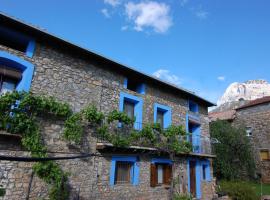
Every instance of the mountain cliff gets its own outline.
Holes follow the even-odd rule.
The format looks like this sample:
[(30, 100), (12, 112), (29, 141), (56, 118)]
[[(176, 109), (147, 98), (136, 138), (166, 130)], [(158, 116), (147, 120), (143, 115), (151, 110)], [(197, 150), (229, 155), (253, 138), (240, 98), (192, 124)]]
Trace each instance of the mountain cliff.
[(223, 95), (218, 101), (217, 103), (218, 107), (214, 110), (215, 112), (229, 110), (229, 109), (233, 109), (241, 105), (242, 105), (248, 101), (252, 100), (266, 96), (270, 96), (270, 85), (267, 81), (263, 80), (250, 80), (243, 83), (233, 82), (235, 83), (230, 84)]

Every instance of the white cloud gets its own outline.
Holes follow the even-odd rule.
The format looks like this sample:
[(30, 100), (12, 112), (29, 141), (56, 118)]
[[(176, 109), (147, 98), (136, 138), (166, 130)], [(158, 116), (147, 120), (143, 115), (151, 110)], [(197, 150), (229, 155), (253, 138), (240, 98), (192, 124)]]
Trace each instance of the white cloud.
[(180, 0), (180, 5), (183, 7), (190, 1), (188, 0)]
[(128, 17), (128, 19), (134, 23), (134, 29), (137, 31), (143, 31), (145, 27), (146, 28), (153, 28), (154, 31), (158, 33), (164, 33), (168, 31), (172, 24), (172, 20), (170, 16), (170, 9), (169, 5), (166, 4), (153, 1), (147, 1), (138, 3), (130, 2), (129, 2), (125, 4), (125, 10), (126, 14)]
[(216, 78), (220, 81), (225, 81), (226, 77), (224, 76), (219, 76)]
[(101, 12), (106, 18), (110, 18), (111, 16), (109, 13), (108, 9), (104, 8), (101, 10)]
[(128, 28), (128, 26), (122, 26), (121, 29), (122, 31), (126, 31)]
[(158, 78), (171, 83), (175, 85), (180, 85), (182, 81), (181, 80), (179, 77), (173, 74), (168, 70), (162, 69), (161, 69), (157, 70), (157, 71), (153, 73), (153, 77), (154, 76)]
[(200, 9), (200, 10), (195, 11), (195, 16), (198, 18), (202, 20), (207, 18), (209, 14), (208, 12)]
[(115, 7), (119, 5), (120, 5), (121, 1), (120, 3), (120, 0), (104, 0), (104, 3), (107, 4), (111, 5), (111, 6)]

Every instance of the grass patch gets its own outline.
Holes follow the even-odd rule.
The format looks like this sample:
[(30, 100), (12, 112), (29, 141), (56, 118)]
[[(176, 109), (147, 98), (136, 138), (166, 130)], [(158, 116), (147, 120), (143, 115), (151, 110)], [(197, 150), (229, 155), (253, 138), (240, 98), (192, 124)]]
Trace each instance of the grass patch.
[[(254, 188), (257, 195), (258, 196), (260, 196), (261, 192), (261, 184), (259, 183), (248, 183), (250, 184), (252, 188)], [(262, 194), (265, 195), (270, 195), (270, 184), (263, 184), (262, 187)]]

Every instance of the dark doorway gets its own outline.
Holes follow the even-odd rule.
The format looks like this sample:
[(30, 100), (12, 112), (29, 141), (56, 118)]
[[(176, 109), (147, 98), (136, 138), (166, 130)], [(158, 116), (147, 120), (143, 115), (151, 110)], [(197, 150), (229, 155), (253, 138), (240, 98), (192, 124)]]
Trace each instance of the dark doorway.
[(194, 196), (192, 197), (196, 197), (196, 161), (189, 161), (189, 165), (190, 179), (190, 193)]

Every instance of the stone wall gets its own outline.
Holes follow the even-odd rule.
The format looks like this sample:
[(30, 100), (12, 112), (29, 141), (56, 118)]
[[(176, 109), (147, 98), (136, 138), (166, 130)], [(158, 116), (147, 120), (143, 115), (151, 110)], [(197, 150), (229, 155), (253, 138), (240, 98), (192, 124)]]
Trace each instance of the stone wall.
[(233, 120), (233, 125), (236, 126), (251, 127), (252, 129), (252, 135), (250, 139), (252, 145), (256, 163), (257, 171), (262, 173), (262, 178), (264, 182), (269, 182), (270, 184), (270, 175), (269, 171), (270, 167), (270, 161), (263, 161), (263, 163), (260, 159), (260, 149), (268, 149), (270, 152), (270, 104), (263, 104), (255, 106), (254, 106), (243, 109), (237, 110), (236, 117), (234, 121)]
[[(172, 109), (172, 122), (176, 125), (185, 125), (188, 102), (187, 97), (182, 97), (151, 84), (147, 84), (146, 89), (146, 94), (142, 95), (123, 88), (123, 84), (125, 76), (113, 70), (108, 70), (94, 61), (89, 59), (84, 59), (80, 57), (44, 44), (37, 44), (33, 58), (26, 57), (23, 53), (0, 45), (0, 49), (20, 57), (34, 64), (35, 70), (31, 88), (31, 92), (35, 94), (42, 94), (53, 96), (59, 100), (69, 103), (75, 112), (79, 111), (86, 106), (90, 104), (94, 104), (102, 111), (106, 113), (114, 109), (118, 110), (120, 90), (131, 94), (142, 97), (144, 101), (143, 114), (143, 123), (149, 122), (153, 122), (154, 110), (153, 112), (154, 103), (158, 103), (170, 106)], [(60, 151), (72, 153), (84, 152), (95, 153), (101, 155), (85, 159), (67, 160), (59, 162), (63, 170), (71, 173), (69, 181), (72, 192), (71, 198), (78, 196), (83, 199), (168, 199), (169, 190), (163, 187), (158, 187), (154, 188), (150, 187), (150, 162), (154, 155), (142, 154), (136, 154), (140, 159), (140, 182), (139, 186), (126, 185), (111, 187), (109, 185), (109, 175), (111, 160), (111, 154), (100, 154), (96, 149), (96, 140), (92, 135), (91, 130), (87, 130), (83, 141), (82, 146), (74, 147), (67, 143), (60, 137), (63, 130), (63, 122), (49, 117), (45, 119), (40, 119), (40, 126), (44, 141), (49, 151)], [(8, 162), (1, 161), (0, 165), (1, 173), (8, 178), (3, 179), (3, 186), (7, 188), (7, 193), (4, 199), (19, 199), (27, 194), (32, 173), (31, 164), (26, 163)], [(48, 186), (34, 175), (29, 194), (29, 199), (35, 199), (47, 196)], [(179, 187), (181, 191), (187, 191), (187, 181), (186, 162), (184, 158), (178, 158), (174, 177), (181, 180)], [(201, 121), (202, 127), (202, 135), (209, 136), (209, 129), (207, 113), (207, 108), (200, 104), (199, 114), (197, 114)], [(203, 191), (208, 192), (212, 185), (203, 185)]]

